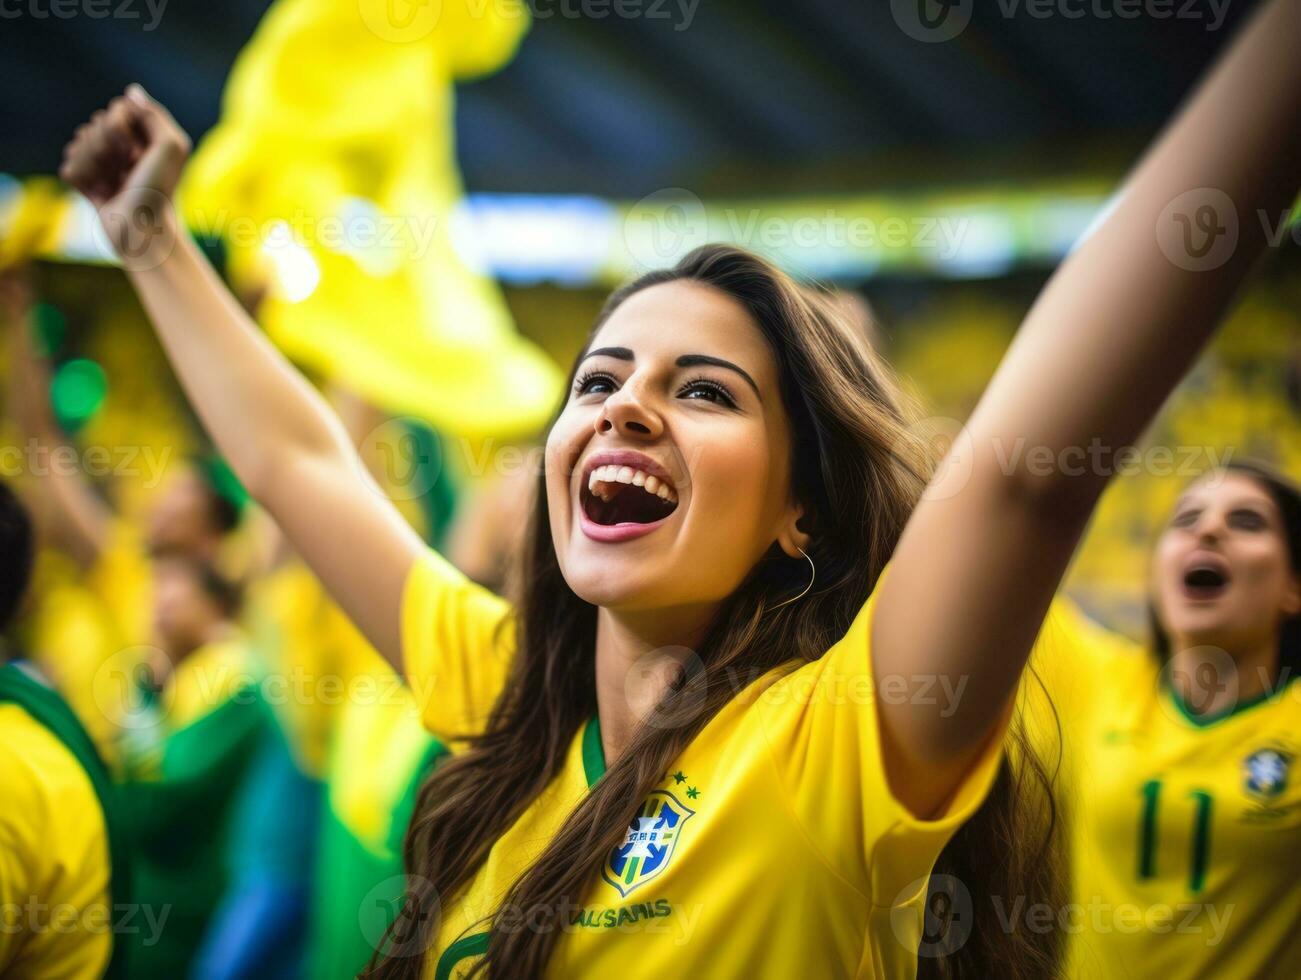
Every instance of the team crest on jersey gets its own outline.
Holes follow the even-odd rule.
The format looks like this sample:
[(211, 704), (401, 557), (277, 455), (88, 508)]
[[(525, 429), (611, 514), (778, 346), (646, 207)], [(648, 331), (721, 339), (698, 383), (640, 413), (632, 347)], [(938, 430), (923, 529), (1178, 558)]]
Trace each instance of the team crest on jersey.
[(1292, 755), (1275, 747), (1256, 750), (1243, 761), (1246, 775), (1245, 786), (1248, 793), (1261, 799), (1273, 799), (1282, 793), (1287, 786)]
[(695, 812), (682, 804), (668, 790), (654, 790), (630, 823), (623, 845), (614, 848), (603, 867), (603, 878), (618, 890), (621, 896), (626, 896), (634, 889), (657, 876), (668, 866), (686, 823)]

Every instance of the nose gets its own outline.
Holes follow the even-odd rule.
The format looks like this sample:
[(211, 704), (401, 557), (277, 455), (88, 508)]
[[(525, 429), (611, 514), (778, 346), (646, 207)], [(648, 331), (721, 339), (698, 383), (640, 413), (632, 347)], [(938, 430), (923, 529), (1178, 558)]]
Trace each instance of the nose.
[(1214, 544), (1223, 536), (1224, 528), (1224, 523), (1222, 515), (1207, 511), (1202, 514), (1198, 522), (1197, 533), (1199, 543), (1206, 544)]
[(603, 408), (595, 423), (595, 429), (598, 434), (615, 433), (642, 440), (657, 438), (663, 431), (663, 421), (659, 414), (641, 399), (631, 384), (626, 384), (623, 388), (608, 397), (604, 403)]

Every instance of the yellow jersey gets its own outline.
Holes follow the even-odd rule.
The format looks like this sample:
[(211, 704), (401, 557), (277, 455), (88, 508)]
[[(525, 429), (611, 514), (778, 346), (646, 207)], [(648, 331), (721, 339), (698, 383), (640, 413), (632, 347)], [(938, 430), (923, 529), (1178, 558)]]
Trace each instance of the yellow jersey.
[[(789, 663), (748, 684), (706, 726), (644, 802), (622, 845), (611, 852), (583, 900), (568, 913), (546, 974), (556, 978), (797, 977), (914, 977), (929, 873), (940, 850), (986, 798), (1002, 757), (998, 731), (942, 814), (934, 820), (918, 820), (893, 796), (883, 766), (868, 647), (873, 604), (869, 598), (844, 637), (816, 662)], [(455, 749), (454, 735), (481, 728), (506, 676), (514, 645), (508, 606), (432, 553), (413, 567), (403, 596), (403, 650), (408, 676), (430, 730)], [(511, 885), (536, 859), (605, 770), (598, 722), (594, 718), (573, 735), (563, 770), (501, 837), (465, 889), (442, 904), (440, 924), (424, 972), (438, 980), (462, 976), (486, 948), (488, 922)]]
[(1187, 709), (1150, 651), (1077, 616), (1070, 643), (1054, 651), (1062, 657), (1042, 671), (1061, 721), (1065, 762), (1060, 786), (1072, 851), (1072, 903), (1053, 917), (1055, 926), (1069, 932), (1069, 976), (1083, 978), (1156, 978), (1163, 979), (1296, 977), (1301, 953), (1301, 779), (1290, 771), (1301, 753), (1301, 686), (1287, 683), (1267, 697), (1243, 703), (1217, 717), (1197, 716)]
[(104, 814), (93, 785), (81, 763), (57, 737), (16, 703), (0, 703), (0, 976), (96, 980), (105, 973), (112, 951), (113, 910), (110, 895), (110, 858)]

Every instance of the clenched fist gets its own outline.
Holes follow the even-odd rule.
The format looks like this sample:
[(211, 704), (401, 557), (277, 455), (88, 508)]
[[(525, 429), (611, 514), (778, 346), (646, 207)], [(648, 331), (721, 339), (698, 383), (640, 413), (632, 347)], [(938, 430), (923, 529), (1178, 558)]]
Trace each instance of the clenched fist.
[(134, 271), (156, 267), (171, 253), (178, 229), (170, 201), (191, 146), (190, 139), (165, 109), (149, 97), (139, 85), (133, 85), (78, 129), (65, 149), (59, 177), (85, 195), (96, 208), (106, 235), (126, 267)]

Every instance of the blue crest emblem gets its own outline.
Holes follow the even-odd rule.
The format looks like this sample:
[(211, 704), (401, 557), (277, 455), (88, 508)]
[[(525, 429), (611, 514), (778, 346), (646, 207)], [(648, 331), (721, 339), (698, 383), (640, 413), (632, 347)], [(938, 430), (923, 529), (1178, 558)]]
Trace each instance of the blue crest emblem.
[(657, 876), (668, 865), (686, 822), (696, 812), (682, 805), (668, 790), (654, 790), (630, 823), (623, 844), (613, 849), (602, 870), (603, 879), (616, 888), (622, 896), (627, 896), (633, 889)]
[(1288, 753), (1272, 747), (1255, 751), (1244, 760), (1244, 767), (1246, 774), (1245, 789), (1252, 795), (1266, 799), (1277, 797), (1287, 787), (1290, 763), (1293, 757)]

